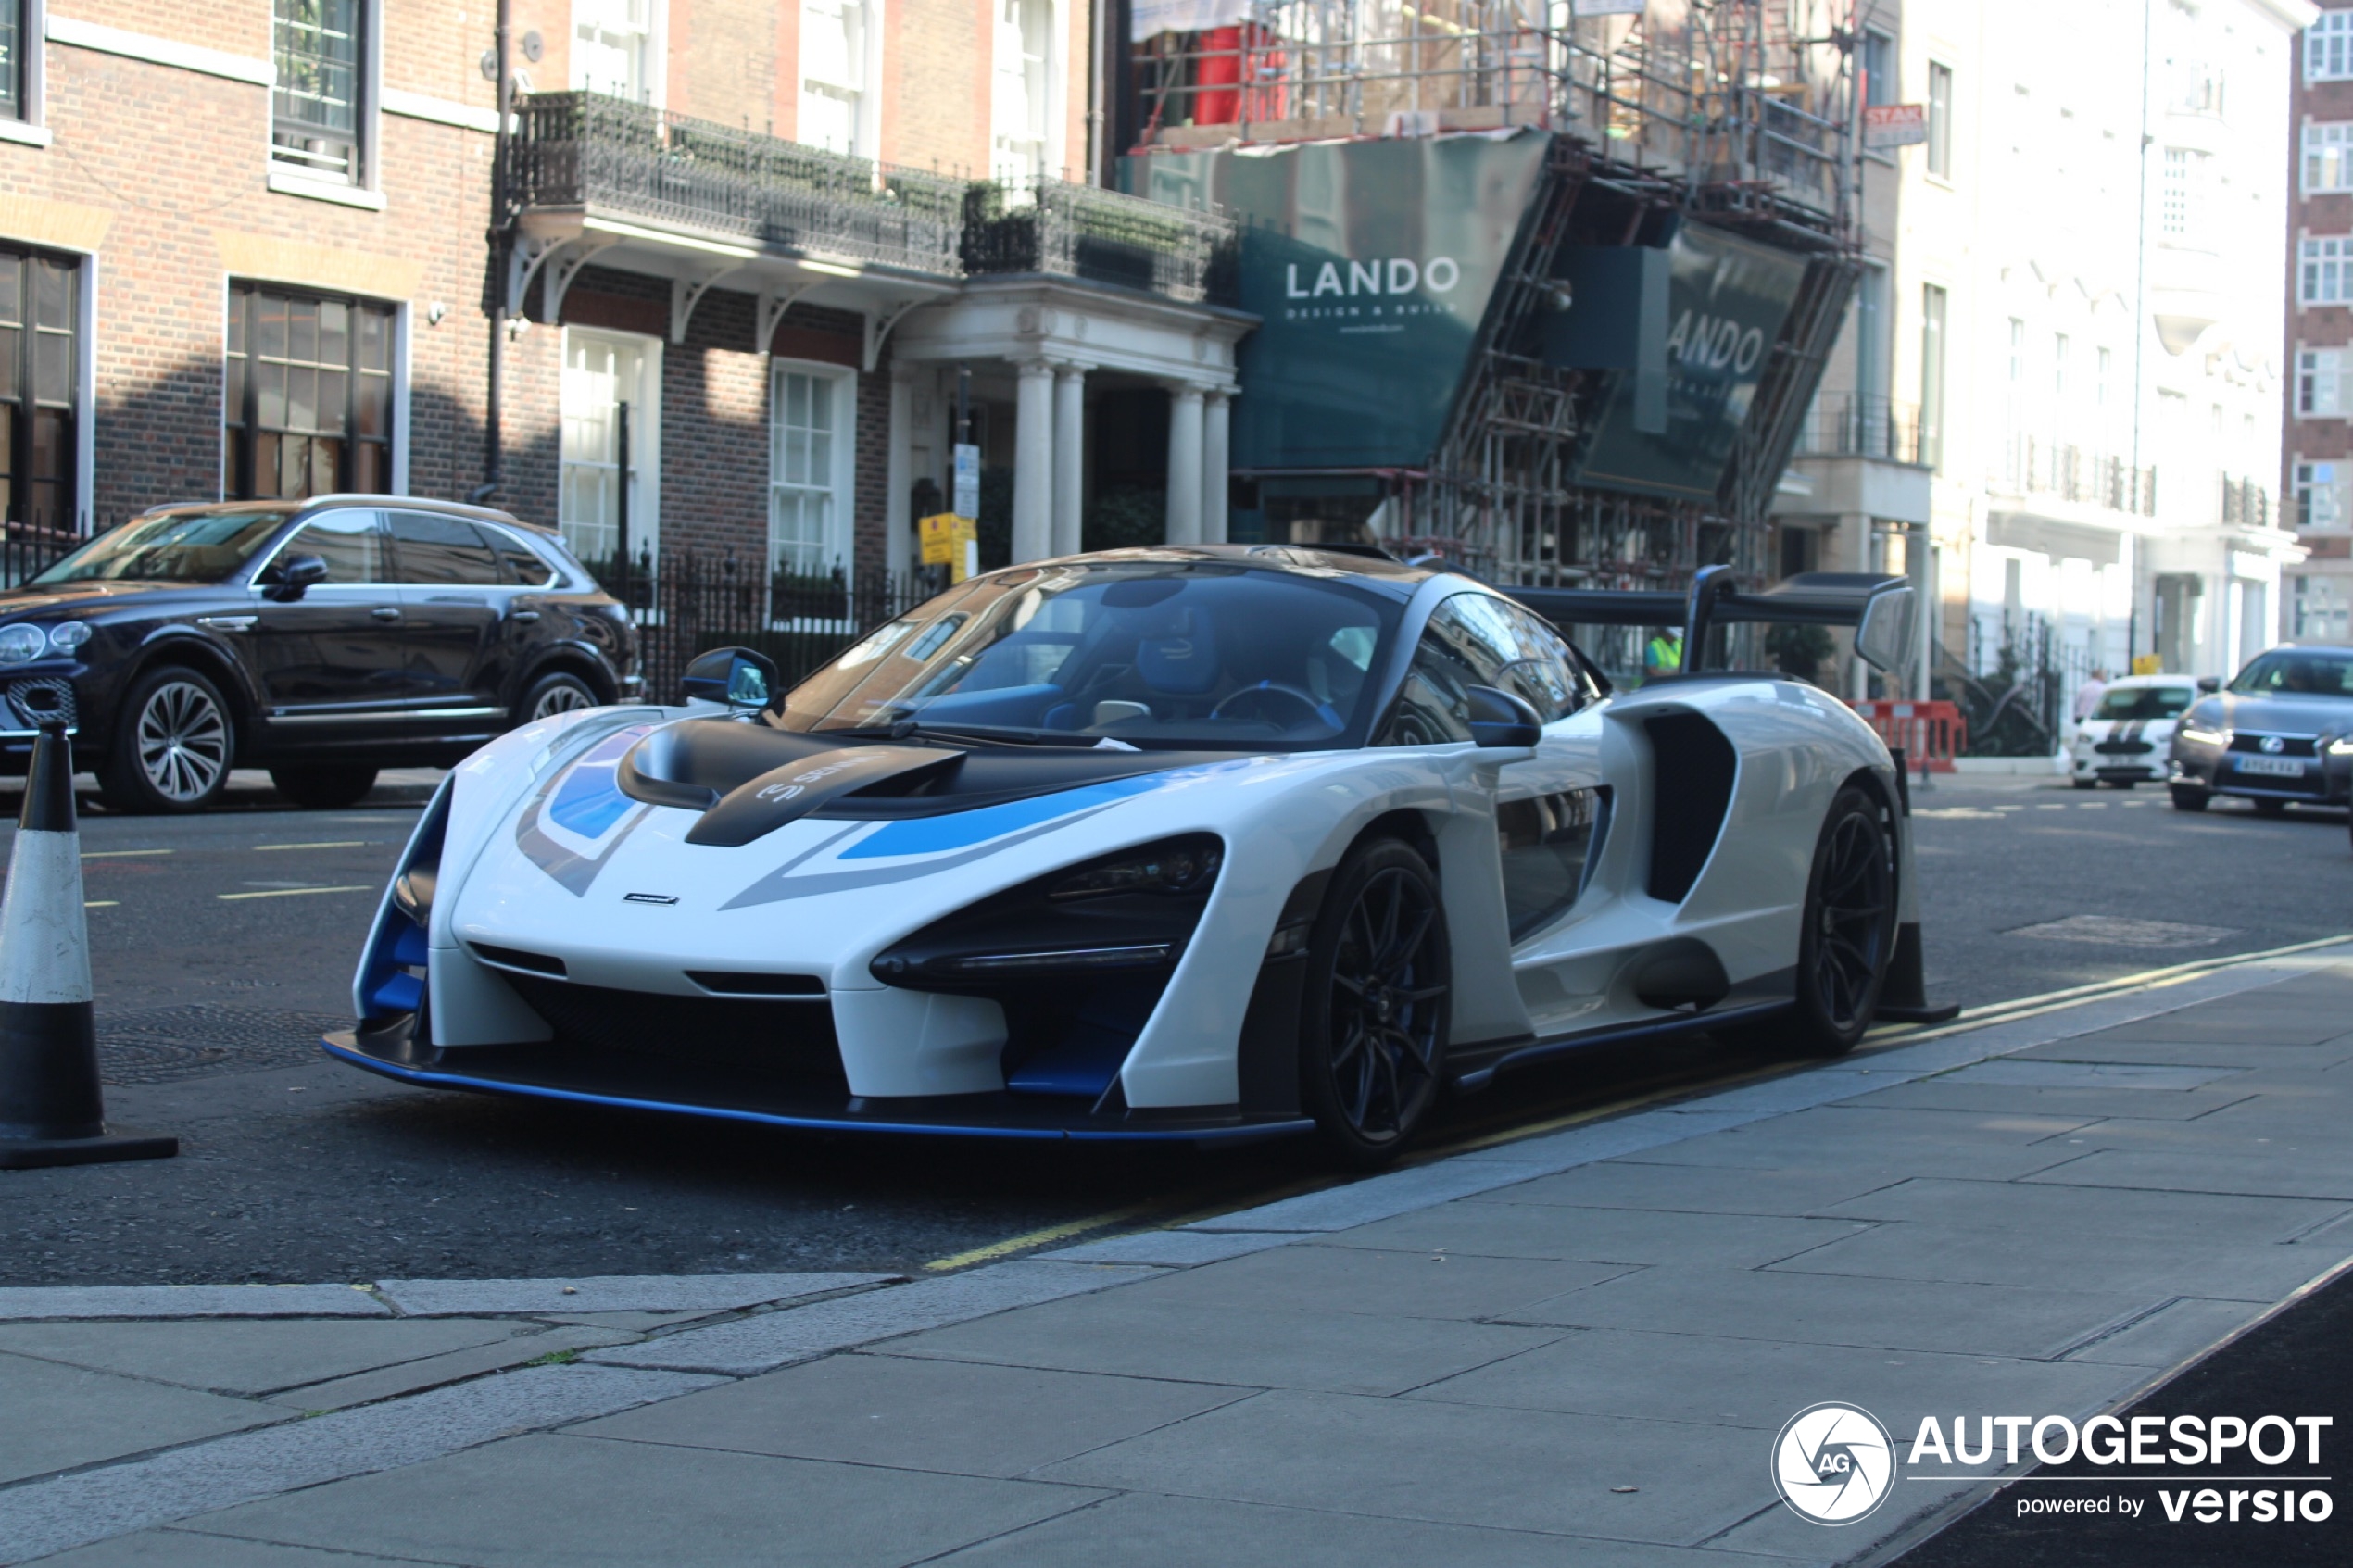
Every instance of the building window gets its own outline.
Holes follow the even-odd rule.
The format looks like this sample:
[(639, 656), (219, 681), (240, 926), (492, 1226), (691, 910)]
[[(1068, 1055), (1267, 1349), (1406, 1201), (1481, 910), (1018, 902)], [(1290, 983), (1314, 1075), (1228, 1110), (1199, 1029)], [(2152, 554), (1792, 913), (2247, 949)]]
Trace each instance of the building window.
[(2167, 242), (2186, 243), (2195, 241), (2204, 227), (2210, 156), (2203, 151), (2171, 147), (2165, 148), (2160, 192), (2160, 234)]
[(2302, 189), (2306, 194), (2353, 191), (2353, 123), (2308, 123), (2303, 130)]
[(995, 89), (992, 97), (993, 138), (991, 175), (1000, 180), (1022, 180), (1048, 172), (1048, 139), (1051, 110), (1051, 41), (1053, 15), (1052, 0), (998, 0)]
[(1922, 291), (1921, 361), (1919, 461), (1932, 468), (1941, 467), (1941, 440), (1945, 401), (1945, 366), (1948, 293), (1942, 285), (1925, 284)]
[(41, 10), (36, 0), (0, 0), (0, 118), (30, 120), (36, 117), (32, 74), (38, 69), (39, 43), (42, 31)]
[(366, 20), (365, 0), (272, 0), (274, 72), (272, 158), (281, 165), (328, 181), (357, 185), (365, 183), (361, 144)]
[(75, 257), (0, 249), (0, 514), (8, 523), (69, 532), (76, 526), (80, 362), (81, 263)]
[(642, 104), (655, 101), (653, 0), (575, 0), (573, 70), (575, 87)]
[(2297, 576), (2293, 583), (2293, 628), (2290, 636), (2300, 642), (2341, 645), (2347, 640), (2348, 627), (2353, 625), (2353, 616), (2339, 585), (2325, 577)]
[(1951, 127), (1953, 107), (1954, 72), (1950, 67), (1931, 61), (1928, 69), (1926, 170), (1931, 176), (1949, 180), (1952, 176)]
[(850, 510), (850, 437), (852, 380), (847, 372), (778, 363), (772, 371), (769, 569), (774, 578), (824, 578), (843, 566), (847, 521)]
[(1895, 41), (1892, 36), (1877, 31), (1866, 30), (1862, 37), (1861, 63), (1864, 72), (1865, 104), (1875, 107), (1899, 103), (1899, 76), (1897, 68)]
[(2299, 303), (2306, 305), (2334, 305), (2353, 302), (2353, 238), (2305, 238), (2299, 245)]
[(871, 155), (868, 101), (869, 50), (873, 47), (864, 0), (803, 0), (801, 13), (799, 141), (842, 153)]
[(2332, 462), (2298, 462), (2292, 465), (2293, 496), (2296, 509), (2298, 526), (2309, 529), (2336, 529), (2346, 522), (2339, 464)]
[(1869, 417), (1883, 417), (1890, 386), (1889, 272), (1886, 264), (1867, 258), (1856, 294), (1856, 389), (1861, 412)]
[(2353, 11), (2327, 10), (2321, 13), (2305, 33), (2305, 71), (2307, 82), (2353, 78)]
[(350, 298), (321, 295), (240, 282), (231, 284), (227, 337), (222, 487), (230, 498), (299, 497), (333, 492), (388, 492), (392, 486), (394, 306)]
[[(659, 342), (648, 338), (566, 327), (560, 394), (560, 531), (577, 557), (602, 574), (609, 573), (625, 546), (633, 566), (650, 566), (658, 548), (659, 359)], [(622, 463), (622, 434), (626, 425), (628, 462)]]
[(2296, 411), (2299, 417), (2332, 418), (2342, 417), (2346, 411), (2342, 395), (2344, 351), (2336, 349), (2300, 350), (2296, 355)]
[(2007, 394), (2005, 400), (2005, 434), (2002, 467), (2004, 478), (2014, 483), (2022, 483), (2026, 477), (2024, 458), (2025, 426), (2025, 322), (2014, 317), (2007, 321)]

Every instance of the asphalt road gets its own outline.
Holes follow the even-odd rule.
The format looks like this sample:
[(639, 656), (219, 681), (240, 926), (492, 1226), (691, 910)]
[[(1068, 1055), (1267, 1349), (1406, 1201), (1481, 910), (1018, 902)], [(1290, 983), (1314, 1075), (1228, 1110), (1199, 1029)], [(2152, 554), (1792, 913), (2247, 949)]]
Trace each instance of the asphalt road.
[[(414, 781), (346, 812), (285, 811), (258, 785), (240, 792), (234, 809), (191, 820), (89, 816), (83, 823), (87, 899), (111, 1115), (117, 1122), (180, 1133), (184, 1152), (174, 1161), (0, 1174), (0, 1284), (360, 1280), (385, 1277), (862, 1268), (912, 1270), (984, 1251), (1213, 1210), (1334, 1177), (1297, 1146), (1222, 1152), (812, 1135), (413, 1090), (323, 1060), (315, 1034), (347, 1022), (349, 975), (374, 897), (416, 812)], [(2353, 854), (2341, 811), (2265, 820), (2229, 805), (2189, 818), (2151, 792), (2081, 794), (2045, 784), (1947, 782), (1916, 797), (1931, 992), (1978, 1006), (2193, 960), (2353, 932)], [(1437, 1142), (1482, 1136), (1762, 1069), (1759, 1060), (1702, 1039), (1606, 1050), (1510, 1079), (1455, 1108)], [(2082, 916), (2194, 929), (2082, 924)]]

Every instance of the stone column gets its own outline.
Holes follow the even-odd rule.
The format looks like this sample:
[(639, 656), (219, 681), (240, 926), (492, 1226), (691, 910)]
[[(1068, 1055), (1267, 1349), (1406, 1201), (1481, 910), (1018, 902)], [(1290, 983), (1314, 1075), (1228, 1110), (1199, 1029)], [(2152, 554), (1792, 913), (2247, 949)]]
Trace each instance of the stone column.
[(1203, 470), (1203, 387), (1188, 382), (1170, 388), (1170, 418), (1167, 461), (1165, 542), (1172, 545), (1197, 544), (1202, 540), (1202, 484)]
[(1053, 412), (1054, 367), (1040, 358), (1019, 362), (1019, 371), (1011, 558), (1015, 564), (1052, 555)]
[(1083, 548), (1082, 533), (1084, 467), (1084, 395), (1087, 367), (1066, 364), (1057, 367), (1055, 388), (1054, 467), (1051, 552), (1058, 556), (1076, 554)]
[(886, 537), (885, 568), (891, 578), (903, 583), (914, 558), (911, 494), (913, 476), (912, 438), (913, 364), (894, 360), (891, 370), (887, 458)]
[(1212, 389), (1205, 400), (1202, 508), (1202, 543), (1221, 544), (1227, 542), (1227, 521), (1230, 412), (1231, 394), (1224, 389)]

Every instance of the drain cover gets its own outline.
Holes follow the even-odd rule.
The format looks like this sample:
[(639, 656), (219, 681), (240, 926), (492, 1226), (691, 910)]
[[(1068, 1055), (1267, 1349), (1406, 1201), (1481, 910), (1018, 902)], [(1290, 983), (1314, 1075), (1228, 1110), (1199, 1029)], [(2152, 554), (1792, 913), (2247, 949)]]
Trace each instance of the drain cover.
[(2210, 945), (2239, 933), (2232, 929), (2121, 917), (2085, 914), (2015, 928), (2005, 934), (2028, 938), (2094, 943), (2145, 947), (2165, 947)]
[(244, 1072), (305, 1063), (318, 1058), (320, 1035), (350, 1026), (348, 1018), (283, 1010), (245, 1009), (215, 1004), (196, 1004), (101, 1015), (97, 1022), (102, 1081), (116, 1085), (151, 1085), (212, 1073)]

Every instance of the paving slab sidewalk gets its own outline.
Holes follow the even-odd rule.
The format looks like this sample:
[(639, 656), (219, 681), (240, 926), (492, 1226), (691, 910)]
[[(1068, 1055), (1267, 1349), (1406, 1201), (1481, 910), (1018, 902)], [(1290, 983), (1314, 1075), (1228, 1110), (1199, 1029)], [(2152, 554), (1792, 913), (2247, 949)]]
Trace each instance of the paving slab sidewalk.
[(951, 1563), (1633, 1565), (1856, 1561), (1928, 1522), (1959, 1495), (1944, 1485), (1904, 1486), (1863, 1524), (1830, 1531), (1778, 1502), (1767, 1462), (1774, 1433), (1806, 1405), (1846, 1399), (1907, 1435), (1924, 1415), (2019, 1409), (2081, 1418), (2114, 1406), (2353, 1254), (2353, 947), (2220, 969), (2164, 986), (1869, 1050), (1814, 1070), (1449, 1159), (1217, 1219), (918, 1282), (862, 1274), (468, 1282), (392, 1281), (286, 1291), (0, 1292), (0, 1561), (114, 1565)]

